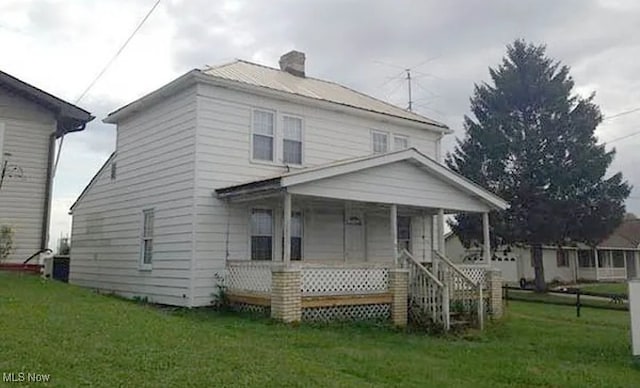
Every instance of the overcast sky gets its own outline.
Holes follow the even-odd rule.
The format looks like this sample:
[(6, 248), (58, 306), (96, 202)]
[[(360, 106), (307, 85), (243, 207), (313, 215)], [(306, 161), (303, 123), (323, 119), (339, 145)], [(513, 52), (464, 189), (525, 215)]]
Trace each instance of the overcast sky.
[[(462, 117), (469, 112), (469, 99), (475, 83), (488, 80), (488, 66), (496, 67), (504, 54), (505, 46), (517, 38), (548, 45), (548, 54), (570, 66), (580, 95), (596, 94), (596, 99), (606, 116), (640, 107), (640, 2), (631, 0), (573, 1), (445, 1), (248, 1), (164, 0), (119, 58), (79, 104), (97, 117), (84, 132), (66, 137), (54, 191), (52, 241), (69, 231), (68, 208), (115, 147), (115, 127), (101, 122), (107, 113), (161, 86), (189, 70), (241, 58), (276, 67), (279, 55), (294, 48), (307, 54), (307, 74), (344, 84), (401, 106), (407, 106), (407, 87), (401, 78), (403, 68), (413, 68), (415, 79), (413, 90), (418, 112), (446, 123), (457, 132), (445, 140), (445, 150), (450, 150), (456, 136), (462, 136)], [(0, 5), (0, 69), (73, 103), (132, 31), (156, 0), (1, 0)], [(634, 186), (640, 187), (639, 151), (639, 135), (611, 144), (619, 151), (611, 171), (621, 171)], [(605, 121), (596, 132), (603, 143), (640, 130), (640, 112)], [(640, 213), (640, 191), (636, 188), (628, 202), (628, 210)]]

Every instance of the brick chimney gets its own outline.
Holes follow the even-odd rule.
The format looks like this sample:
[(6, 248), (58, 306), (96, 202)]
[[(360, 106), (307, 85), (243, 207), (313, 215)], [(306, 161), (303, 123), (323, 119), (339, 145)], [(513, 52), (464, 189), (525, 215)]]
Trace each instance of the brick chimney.
[(281, 56), (279, 61), (280, 69), (298, 77), (305, 77), (305, 54), (298, 51), (293, 50)]

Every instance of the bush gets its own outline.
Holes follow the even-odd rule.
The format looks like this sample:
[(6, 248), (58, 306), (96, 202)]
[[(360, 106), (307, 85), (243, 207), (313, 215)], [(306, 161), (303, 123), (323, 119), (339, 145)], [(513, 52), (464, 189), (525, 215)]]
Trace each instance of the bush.
[(4, 225), (0, 227), (0, 262), (4, 261), (10, 254), (14, 252), (14, 240), (13, 242), (14, 233), (13, 229), (8, 226)]

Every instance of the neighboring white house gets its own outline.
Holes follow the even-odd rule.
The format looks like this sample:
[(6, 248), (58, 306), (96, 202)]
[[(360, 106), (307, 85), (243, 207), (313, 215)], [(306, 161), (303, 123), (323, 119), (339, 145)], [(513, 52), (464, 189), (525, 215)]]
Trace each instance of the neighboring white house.
[(440, 164), (440, 139), (452, 131), (443, 124), (344, 87), (304, 75), (304, 53), (292, 52), (281, 57), (280, 70), (240, 60), (225, 65), (190, 71), (167, 85), (110, 114), (104, 121), (117, 125), (117, 146), (114, 152), (70, 209), (73, 216), (70, 282), (131, 297), (145, 297), (154, 302), (187, 306), (209, 305), (216, 290), (216, 277), (232, 264), (256, 263), (253, 282), (270, 290), (271, 272), (260, 263), (299, 260), (304, 264), (364, 264), (393, 267), (398, 248), (407, 248), (421, 262), (431, 262), (433, 249), (443, 242), (443, 214), (464, 211), (485, 213), (508, 205), (502, 200)]
[[(543, 247), (543, 262), (545, 281), (576, 282), (581, 280), (594, 281), (621, 281), (637, 277), (640, 266), (640, 219), (627, 219), (608, 237), (598, 244), (595, 250), (583, 244), (561, 248), (550, 246)], [(529, 280), (535, 279), (535, 271), (529, 247), (499, 247), (493, 254), (491, 266), (501, 269), (504, 280), (510, 282), (517, 282), (522, 278)], [(446, 237), (446, 254), (456, 263), (468, 264), (482, 262), (479, 245), (465, 249), (459, 238), (450, 232)]]
[(10, 75), (0, 71), (0, 226), (6, 225), (14, 230), (14, 251), (8, 258), (8, 262), (21, 262), (48, 246), (48, 234), (52, 181), (52, 164), (56, 139), (67, 133), (83, 130), (87, 122), (93, 119), (89, 112), (49, 94)]

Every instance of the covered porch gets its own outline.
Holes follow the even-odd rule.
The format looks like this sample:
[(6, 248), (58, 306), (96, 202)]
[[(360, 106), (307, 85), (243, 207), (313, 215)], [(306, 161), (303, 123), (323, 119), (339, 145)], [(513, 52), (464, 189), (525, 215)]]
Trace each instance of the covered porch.
[[(482, 288), (486, 289), (489, 268), (489, 210), (506, 206), (503, 201), (414, 150), (372, 156), (284, 174), (280, 176), (216, 190), (217, 197), (225, 202), (229, 212), (247, 220), (245, 242), (226, 240), (228, 246), (226, 286), (232, 300), (240, 305), (270, 307), (274, 316), (274, 298), (284, 278), (293, 282), (297, 312), (292, 320), (386, 317), (401, 325), (406, 323), (407, 305), (412, 300), (422, 306), (435, 320), (448, 321), (448, 301), (443, 299), (443, 295), (454, 297), (456, 291), (476, 289), (475, 298), (482, 301)], [(444, 253), (444, 217), (447, 212), (483, 212), (485, 259), (481, 264), (459, 268), (449, 261)], [(441, 304), (439, 312), (425, 305)], [(402, 302), (406, 307), (393, 307)], [(395, 310), (405, 312), (398, 317)]]

